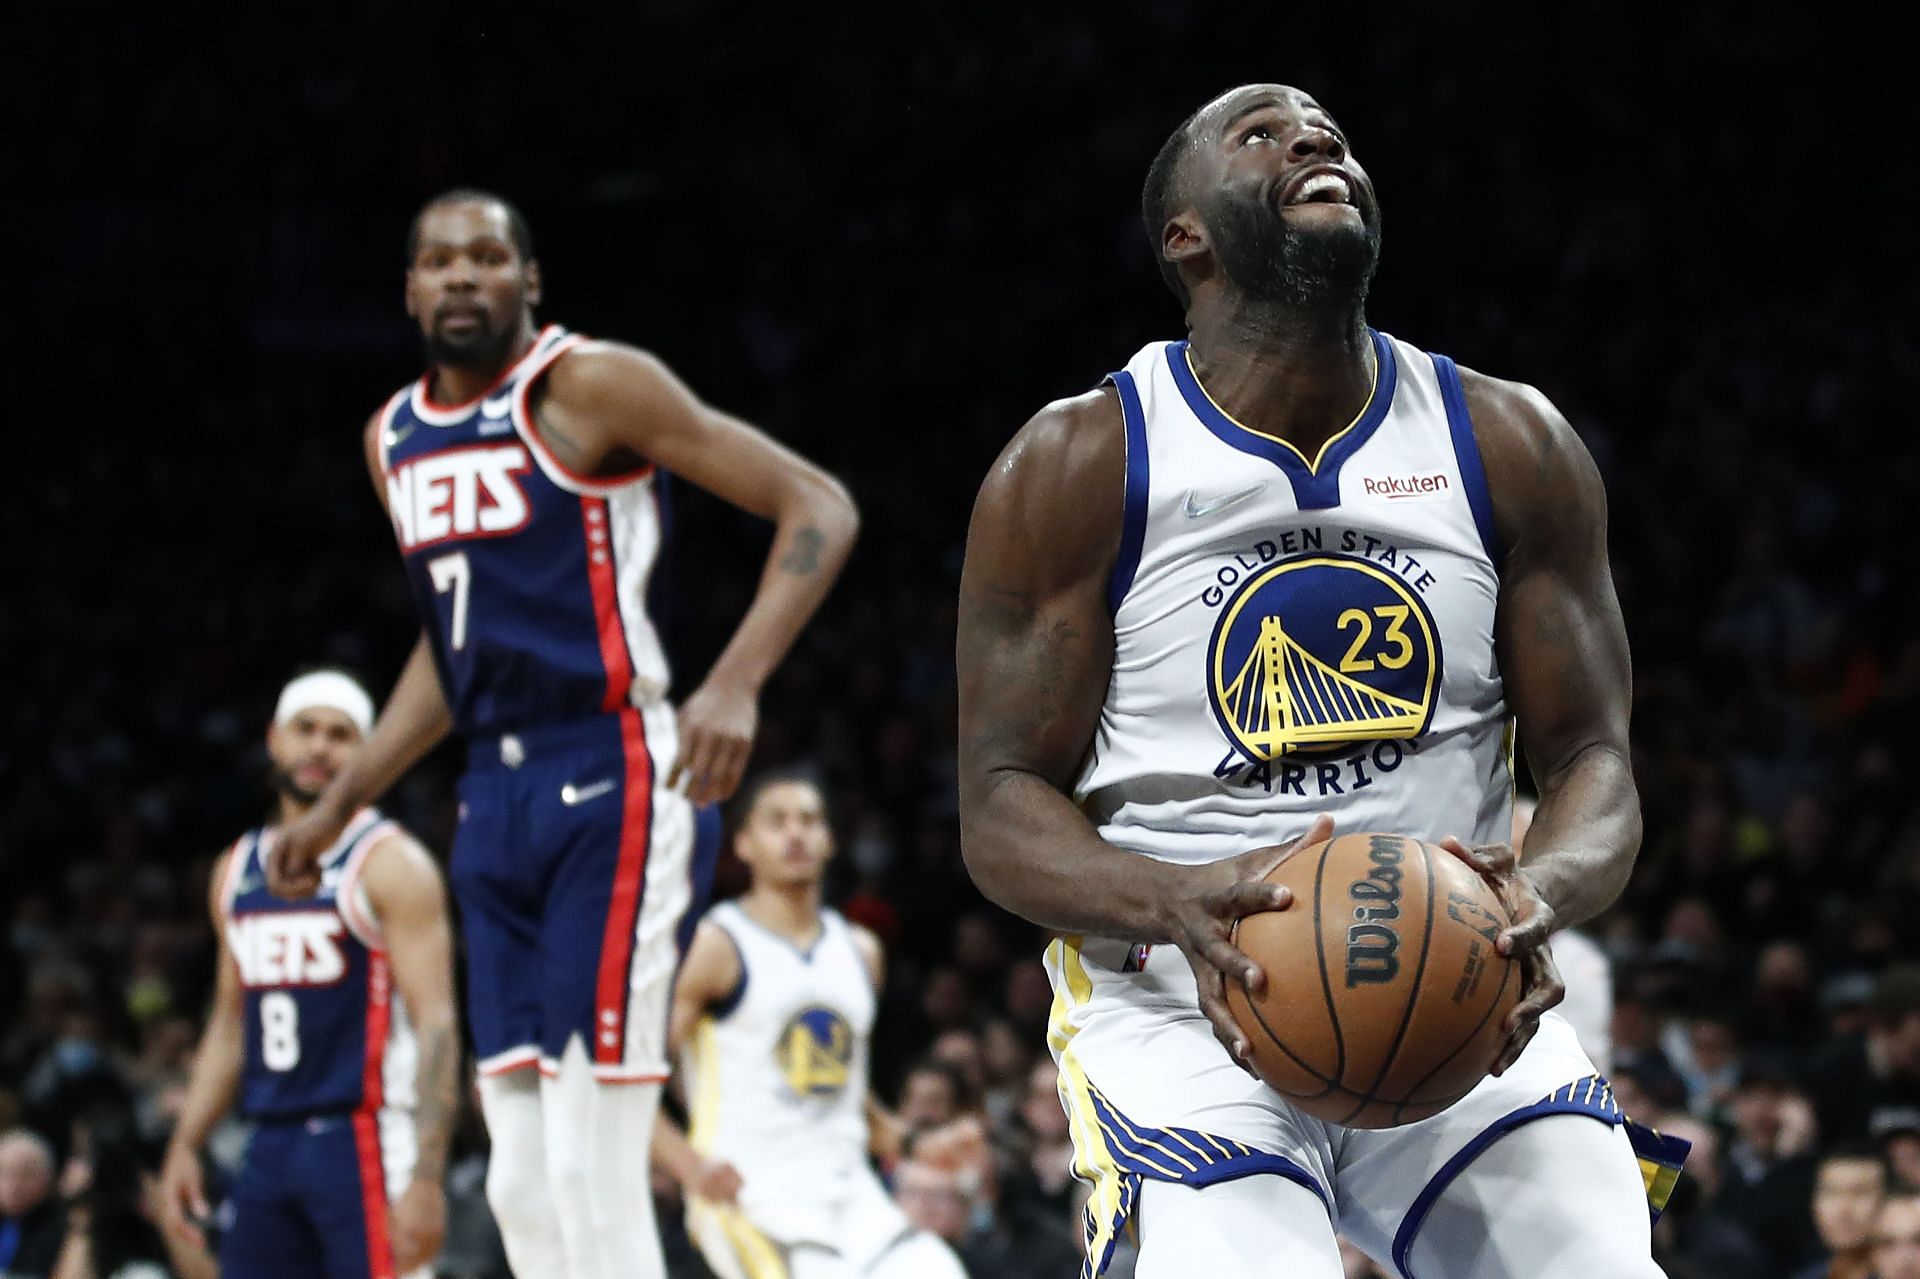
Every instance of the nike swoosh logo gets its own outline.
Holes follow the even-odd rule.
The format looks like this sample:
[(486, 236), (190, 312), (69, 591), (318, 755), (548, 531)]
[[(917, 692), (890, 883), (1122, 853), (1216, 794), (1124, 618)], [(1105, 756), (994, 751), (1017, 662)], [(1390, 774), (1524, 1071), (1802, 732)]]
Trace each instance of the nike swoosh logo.
[(609, 778), (581, 787), (569, 782), (561, 788), (561, 801), (566, 805), (573, 806), (590, 801), (613, 790), (615, 786), (614, 779)]
[(1182, 510), (1187, 519), (1198, 519), (1211, 515), (1244, 501), (1260, 493), (1264, 486), (1257, 485), (1201, 504), (1196, 501), (1197, 493), (1192, 489), (1187, 493)]
[(500, 397), (484, 401), (481, 407), (482, 416), (488, 419), (500, 419), (506, 417), (510, 410), (511, 404), (511, 397)]
[(386, 438), (387, 447), (391, 448), (396, 446), (413, 434), (417, 425), (410, 423), (404, 427), (397, 430), (388, 430)]

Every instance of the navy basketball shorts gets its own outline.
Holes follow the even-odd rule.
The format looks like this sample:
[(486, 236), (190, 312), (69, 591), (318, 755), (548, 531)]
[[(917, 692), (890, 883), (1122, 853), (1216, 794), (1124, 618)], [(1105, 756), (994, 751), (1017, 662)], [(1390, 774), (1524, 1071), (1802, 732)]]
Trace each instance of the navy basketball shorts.
[(466, 961), (468, 1019), (482, 1076), (538, 1067), (552, 1074), (572, 1038), (579, 1037), (598, 1080), (610, 1083), (658, 1082), (667, 1076), (666, 1023), (678, 961), (707, 895), (719, 844), (718, 810), (698, 810), (665, 780), (678, 746), (673, 709), (663, 704), (473, 741), (459, 791), (459, 820), (449, 875), (461, 911)]
[(392, 1109), (259, 1122), (225, 1208), (219, 1255), (222, 1279), (398, 1279), (392, 1249), (388, 1206), (407, 1186), (417, 1149), (410, 1115)]

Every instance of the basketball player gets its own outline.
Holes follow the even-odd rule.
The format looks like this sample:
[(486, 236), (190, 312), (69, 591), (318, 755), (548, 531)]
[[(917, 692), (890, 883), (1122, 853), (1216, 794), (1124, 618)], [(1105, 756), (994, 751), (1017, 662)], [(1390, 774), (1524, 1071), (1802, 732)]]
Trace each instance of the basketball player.
[[(1375, 191), (1331, 116), (1301, 90), (1256, 84), (1225, 93), (1180, 125), (1150, 168), (1143, 206), (1156, 257), (1186, 312), (1190, 340), (1150, 344), (1096, 390), (1046, 407), (1009, 444), (981, 489), (969, 536), (958, 629), (964, 854), (979, 885), (1004, 907), (1062, 934), (1047, 956), (1058, 996), (1050, 1032), (1083, 1176), (1093, 1180), (1089, 1270), (1098, 1274), (1124, 1221), (1137, 1212), (1142, 1279), (1208, 1273), (1335, 1279), (1338, 1230), (1396, 1275), (1432, 1279), (1623, 1279), (1651, 1275), (1648, 1202), (1618, 1107), (1552, 1006), (1561, 991), (1544, 941), (1609, 904), (1630, 872), (1641, 828), (1627, 751), (1629, 657), (1606, 558), (1604, 496), (1593, 462), (1559, 413), (1534, 389), (1475, 374), (1368, 328), (1363, 307), (1381, 236)], [(1237, 917), (1289, 906), (1287, 891), (1260, 881), (1283, 856), (1337, 828), (1444, 837), (1498, 889), (1514, 919), (1497, 944), (1527, 975), (1494, 1076), (1442, 1115), (1394, 1130), (1351, 1131), (1310, 1119), (1237, 1067), (1249, 1047), (1223, 1005), (1224, 983), (1298, 983), (1302, 999), (1323, 997), (1297, 973), (1264, 973), (1230, 942)], [(1542, 790), (1524, 867), (1508, 851), (1512, 719)]]
[[(425, 340), (428, 373), (390, 398), (365, 427), (366, 462), (395, 529), (424, 630), (368, 746), (282, 841), (276, 870), (287, 892), (312, 891), (315, 859), (358, 807), (382, 792), (451, 729), (467, 740), (468, 767), (450, 873), (466, 931), (469, 1014), (493, 1150), (487, 1188), (515, 1273), (547, 1279), (643, 1279), (663, 1273), (649, 1196), (648, 1141), (665, 1071), (664, 1032), (682, 921), (694, 908), (698, 870), (717, 849), (717, 817), (701, 811), (734, 791), (754, 739), (759, 690), (824, 597), (855, 537), (855, 508), (836, 481), (752, 427), (701, 402), (661, 361), (639, 350), (534, 324), (543, 284), (524, 219), (499, 197), (456, 191), (429, 202), (411, 228), (405, 301)], [(756, 596), (717, 663), (677, 713), (668, 701), (669, 671), (644, 595), (665, 531), (662, 483), (667, 470), (776, 525)]]
[(225, 1279), (383, 1279), (428, 1272), (443, 1233), (446, 1156), (457, 1107), (459, 1049), (452, 1005), (451, 944), (443, 885), (437, 866), (411, 835), (370, 808), (357, 813), (319, 860), (321, 883), (313, 899), (290, 903), (268, 893), (264, 862), (277, 833), (306, 813), (362, 746), (373, 727), (373, 702), (358, 682), (335, 670), (320, 670), (294, 679), (281, 693), (267, 741), (278, 798), (275, 823), (244, 835), (214, 864), (209, 901), (219, 950), (214, 1002), (161, 1173), (162, 1205), (169, 1231), (196, 1241), (209, 1214), (199, 1154), (215, 1124), (235, 1104), (257, 1126), (232, 1195), (233, 1219), (219, 1246)]
[(868, 1095), (868, 1052), (884, 964), (879, 939), (822, 904), (822, 878), (835, 846), (818, 785), (799, 775), (774, 773), (757, 782), (744, 798), (734, 849), (752, 876), (746, 895), (713, 908), (697, 928), (676, 988), (671, 1025), (689, 1094), (691, 1158), (668, 1121), (660, 1124), (658, 1152), (688, 1190), (688, 1231), (718, 1279), (855, 1279), (965, 1279), (959, 1261), (937, 1237), (914, 1229), (889, 1197), (868, 1163), (868, 1149), (899, 1144), (894, 1122)]

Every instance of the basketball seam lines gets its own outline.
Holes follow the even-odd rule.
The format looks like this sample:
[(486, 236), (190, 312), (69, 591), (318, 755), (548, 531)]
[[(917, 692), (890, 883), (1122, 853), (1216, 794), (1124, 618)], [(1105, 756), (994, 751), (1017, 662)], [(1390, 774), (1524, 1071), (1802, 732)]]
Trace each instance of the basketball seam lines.
[[(1428, 1105), (1433, 1103), (1414, 1101), (1419, 1087), (1429, 1081), (1470, 1046), (1499, 1005), (1507, 984), (1513, 977), (1518, 964), (1509, 960), (1501, 984), (1496, 990), (1486, 1009), (1463, 1041), (1436, 1064), (1408, 1090), (1407, 1098), (1395, 1108), (1396, 1117), (1410, 1105)], [(1445, 1104), (1450, 1105), (1466, 1093), (1446, 1100)]]
[(1315, 870), (1313, 916), (1316, 954), (1319, 966), (1324, 998), (1335, 1043), (1336, 1060), (1333, 1079), (1343, 1087), (1346, 1058), (1343, 1034), (1338, 1006), (1332, 993), (1325, 951), (1325, 941), (1322, 925), (1322, 907), (1324, 870), (1336, 840), (1324, 844)]
[(1350, 1120), (1359, 1116), (1377, 1099), (1377, 1094), (1390, 1072), (1404, 1041), (1416, 1009), (1430, 952), (1434, 921), (1435, 878), (1431, 852), (1423, 841), (1415, 841), (1422, 854), (1426, 888), (1426, 917), (1419, 965), (1415, 970), (1412, 986), (1403, 1008), (1402, 1018), (1377, 1076), (1361, 1097), (1360, 1105), (1345, 1118)]

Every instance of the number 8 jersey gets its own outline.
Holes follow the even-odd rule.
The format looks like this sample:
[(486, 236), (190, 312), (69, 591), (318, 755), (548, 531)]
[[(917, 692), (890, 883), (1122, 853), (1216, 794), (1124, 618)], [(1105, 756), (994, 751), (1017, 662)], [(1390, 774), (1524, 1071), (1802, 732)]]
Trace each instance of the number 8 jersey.
[(530, 392), (543, 373), (585, 340), (548, 325), (531, 348), (482, 395), (461, 405), (440, 405), (429, 397), (430, 375), (396, 393), (381, 411), (378, 433), (388, 509), (457, 730), (471, 740), (663, 701), (669, 685), (668, 663), (643, 603), (664, 530), (661, 485), (651, 465), (611, 478), (576, 475), (544, 444), (530, 416)]
[(273, 839), (269, 828), (248, 832), (231, 849), (222, 886), (226, 939), (244, 989), (245, 1047), (240, 1109), (250, 1119), (282, 1119), (412, 1106), (416, 1063), (414, 1042), (402, 1003), (392, 988), (385, 945), (358, 878), (368, 855), (380, 841), (399, 829), (370, 808), (359, 813), (320, 861), (322, 886), (312, 899), (292, 901), (273, 896), (266, 886), (265, 861)]

